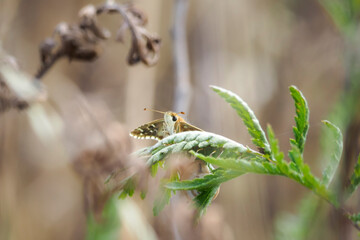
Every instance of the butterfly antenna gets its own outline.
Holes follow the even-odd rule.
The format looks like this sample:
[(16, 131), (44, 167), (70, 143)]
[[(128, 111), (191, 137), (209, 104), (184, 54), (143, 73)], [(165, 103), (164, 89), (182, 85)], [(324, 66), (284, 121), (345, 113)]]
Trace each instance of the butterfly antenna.
[(144, 111), (151, 111), (160, 113), (165, 114), (165, 112), (160, 111), (148, 108), (144, 108)]
[(178, 112), (178, 114), (182, 114), (185, 115), (187, 113), (183, 112)]

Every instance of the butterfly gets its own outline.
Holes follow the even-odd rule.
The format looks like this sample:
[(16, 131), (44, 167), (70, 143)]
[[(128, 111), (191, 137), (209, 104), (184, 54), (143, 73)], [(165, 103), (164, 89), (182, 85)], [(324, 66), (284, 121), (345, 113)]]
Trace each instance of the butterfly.
[[(186, 122), (183, 118), (178, 115), (180, 114), (184, 114), (183, 112), (177, 113), (170, 111), (166, 112), (162, 112), (155, 110), (150, 110), (157, 112), (164, 113), (164, 118), (158, 119), (145, 124), (133, 130), (130, 134), (132, 137), (140, 139), (150, 139), (161, 140), (166, 137), (170, 135), (182, 132), (191, 131), (204, 131)], [(143, 110), (147, 110), (146, 108)]]
[[(188, 123), (181, 117), (180, 118), (179, 114), (184, 114), (184, 112), (176, 113), (171, 111), (165, 112), (145, 108), (144, 110), (150, 110), (156, 112), (163, 113), (165, 118), (155, 120), (145, 124), (133, 130), (130, 134), (130, 136), (140, 139), (151, 139), (160, 140), (170, 135), (182, 132), (191, 131), (203, 131), (203, 130)], [(180, 171), (180, 179), (191, 179), (203, 177), (205, 175), (210, 174), (210, 170), (205, 162), (201, 160), (196, 160), (190, 164)], [(196, 190), (186, 191), (188, 196), (191, 200), (199, 194)], [(219, 188), (213, 197), (213, 201), (216, 198), (219, 192), (220, 188)]]

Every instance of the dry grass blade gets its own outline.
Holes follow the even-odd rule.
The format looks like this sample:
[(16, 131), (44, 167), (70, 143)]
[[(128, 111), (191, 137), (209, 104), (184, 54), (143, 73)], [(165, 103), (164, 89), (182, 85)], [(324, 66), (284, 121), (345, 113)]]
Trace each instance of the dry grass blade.
[(22, 110), (28, 107), (28, 103), (24, 100), (21, 99), (16, 96), (14, 92), (9, 89), (5, 82), (0, 79), (0, 113), (2, 113), (10, 109), (15, 108), (21, 110)]
[(31, 102), (41, 101), (46, 99), (46, 92), (38, 82), (32, 80), (29, 76), (22, 72), (17, 64), (16, 59), (8, 55), (0, 49), (0, 114), (7, 111), (7, 110), (14, 109), (22, 110), (27, 108)]

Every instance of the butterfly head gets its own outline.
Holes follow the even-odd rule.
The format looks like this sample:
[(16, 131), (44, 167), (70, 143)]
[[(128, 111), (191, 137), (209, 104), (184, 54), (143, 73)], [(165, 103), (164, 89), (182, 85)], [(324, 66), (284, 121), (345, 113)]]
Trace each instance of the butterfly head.
[(178, 115), (178, 114), (174, 112), (168, 111), (169, 112), (165, 112), (164, 116), (164, 120), (165, 122), (166, 128), (170, 135), (176, 133), (177, 131), (177, 127), (178, 123), (183, 122), (185, 122), (185, 120)]

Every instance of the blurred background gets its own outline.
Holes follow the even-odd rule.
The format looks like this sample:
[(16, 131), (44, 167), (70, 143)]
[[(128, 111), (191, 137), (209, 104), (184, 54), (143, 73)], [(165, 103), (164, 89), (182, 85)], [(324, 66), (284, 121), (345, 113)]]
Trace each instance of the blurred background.
[[(266, 0), (188, 1), (186, 31), (189, 64), (188, 69), (190, 84), (188, 98), (191, 104), (182, 108), (176, 100), (176, 59), (174, 55), (174, 19), (177, 1), (161, 0), (138, 0), (132, 2), (148, 16), (147, 29), (161, 37), (160, 59), (155, 66), (149, 67), (141, 63), (130, 67), (126, 61), (131, 42), (127, 36), (123, 45), (112, 38), (102, 43), (102, 55), (91, 63), (63, 60), (58, 61), (42, 79), (48, 93), (48, 101), (35, 104), (25, 111), (12, 110), (0, 115), (0, 239), (250, 239), (353, 239), (356, 233), (349, 223), (326, 205), (319, 207), (315, 215), (317, 228), (303, 238), (290, 238), (285, 231), (295, 226), (286, 226), (280, 221), (297, 224), (300, 216), (299, 205), (304, 199), (312, 197), (308, 190), (291, 180), (276, 176), (246, 175), (223, 184), (219, 195), (209, 208), (198, 227), (187, 226), (188, 208), (181, 202), (174, 208), (168, 205), (158, 217), (152, 217), (152, 201), (154, 197), (150, 190), (145, 201), (138, 196), (126, 200), (111, 199), (105, 210), (120, 217), (120, 223), (102, 221), (101, 213), (107, 199), (99, 193), (102, 188), (96, 180), (110, 173), (116, 161), (107, 161), (105, 147), (109, 144), (124, 160), (128, 154), (143, 147), (153, 145), (154, 141), (127, 138), (132, 129), (154, 119), (161, 118), (161, 114), (143, 111), (144, 107), (165, 111), (171, 110), (186, 111), (185, 119), (199, 128), (222, 135), (254, 148), (246, 129), (234, 110), (210, 89), (208, 85), (216, 85), (233, 91), (246, 101), (254, 111), (263, 127), (268, 123), (272, 125), (284, 152), (289, 148), (288, 140), (292, 135), (294, 108), (288, 89), (289, 85), (295, 85), (302, 91), (308, 102), (310, 110), (310, 128), (305, 150), (305, 160), (319, 177), (323, 168), (321, 141), (321, 120), (331, 118), (340, 125), (346, 139), (348, 131), (354, 135), (345, 155), (349, 157), (344, 163), (342, 175), (346, 175), (355, 160), (353, 153), (359, 150), (359, 109), (346, 108), (342, 102), (343, 96), (350, 95), (355, 103), (360, 94), (352, 84), (357, 82), (357, 26), (342, 27), (329, 9), (315, 0)], [(78, 22), (78, 11), (87, 4), (101, 5), (102, 1), (62, 0), (0, 0), (1, 41), (3, 49), (16, 58), (21, 68), (32, 76), (40, 66), (38, 44), (51, 34), (59, 22)], [(121, 16), (100, 16), (99, 22), (114, 34), (120, 25)], [(91, 222), (85, 213), (90, 209), (100, 211), (96, 217), (100, 223)], [(111, 230), (103, 235), (97, 235), (97, 223)], [(102, 159), (97, 162), (82, 160), (85, 154), (87, 158)], [(112, 142), (106, 143), (104, 135)], [(358, 203), (356, 195), (353, 202)]]

